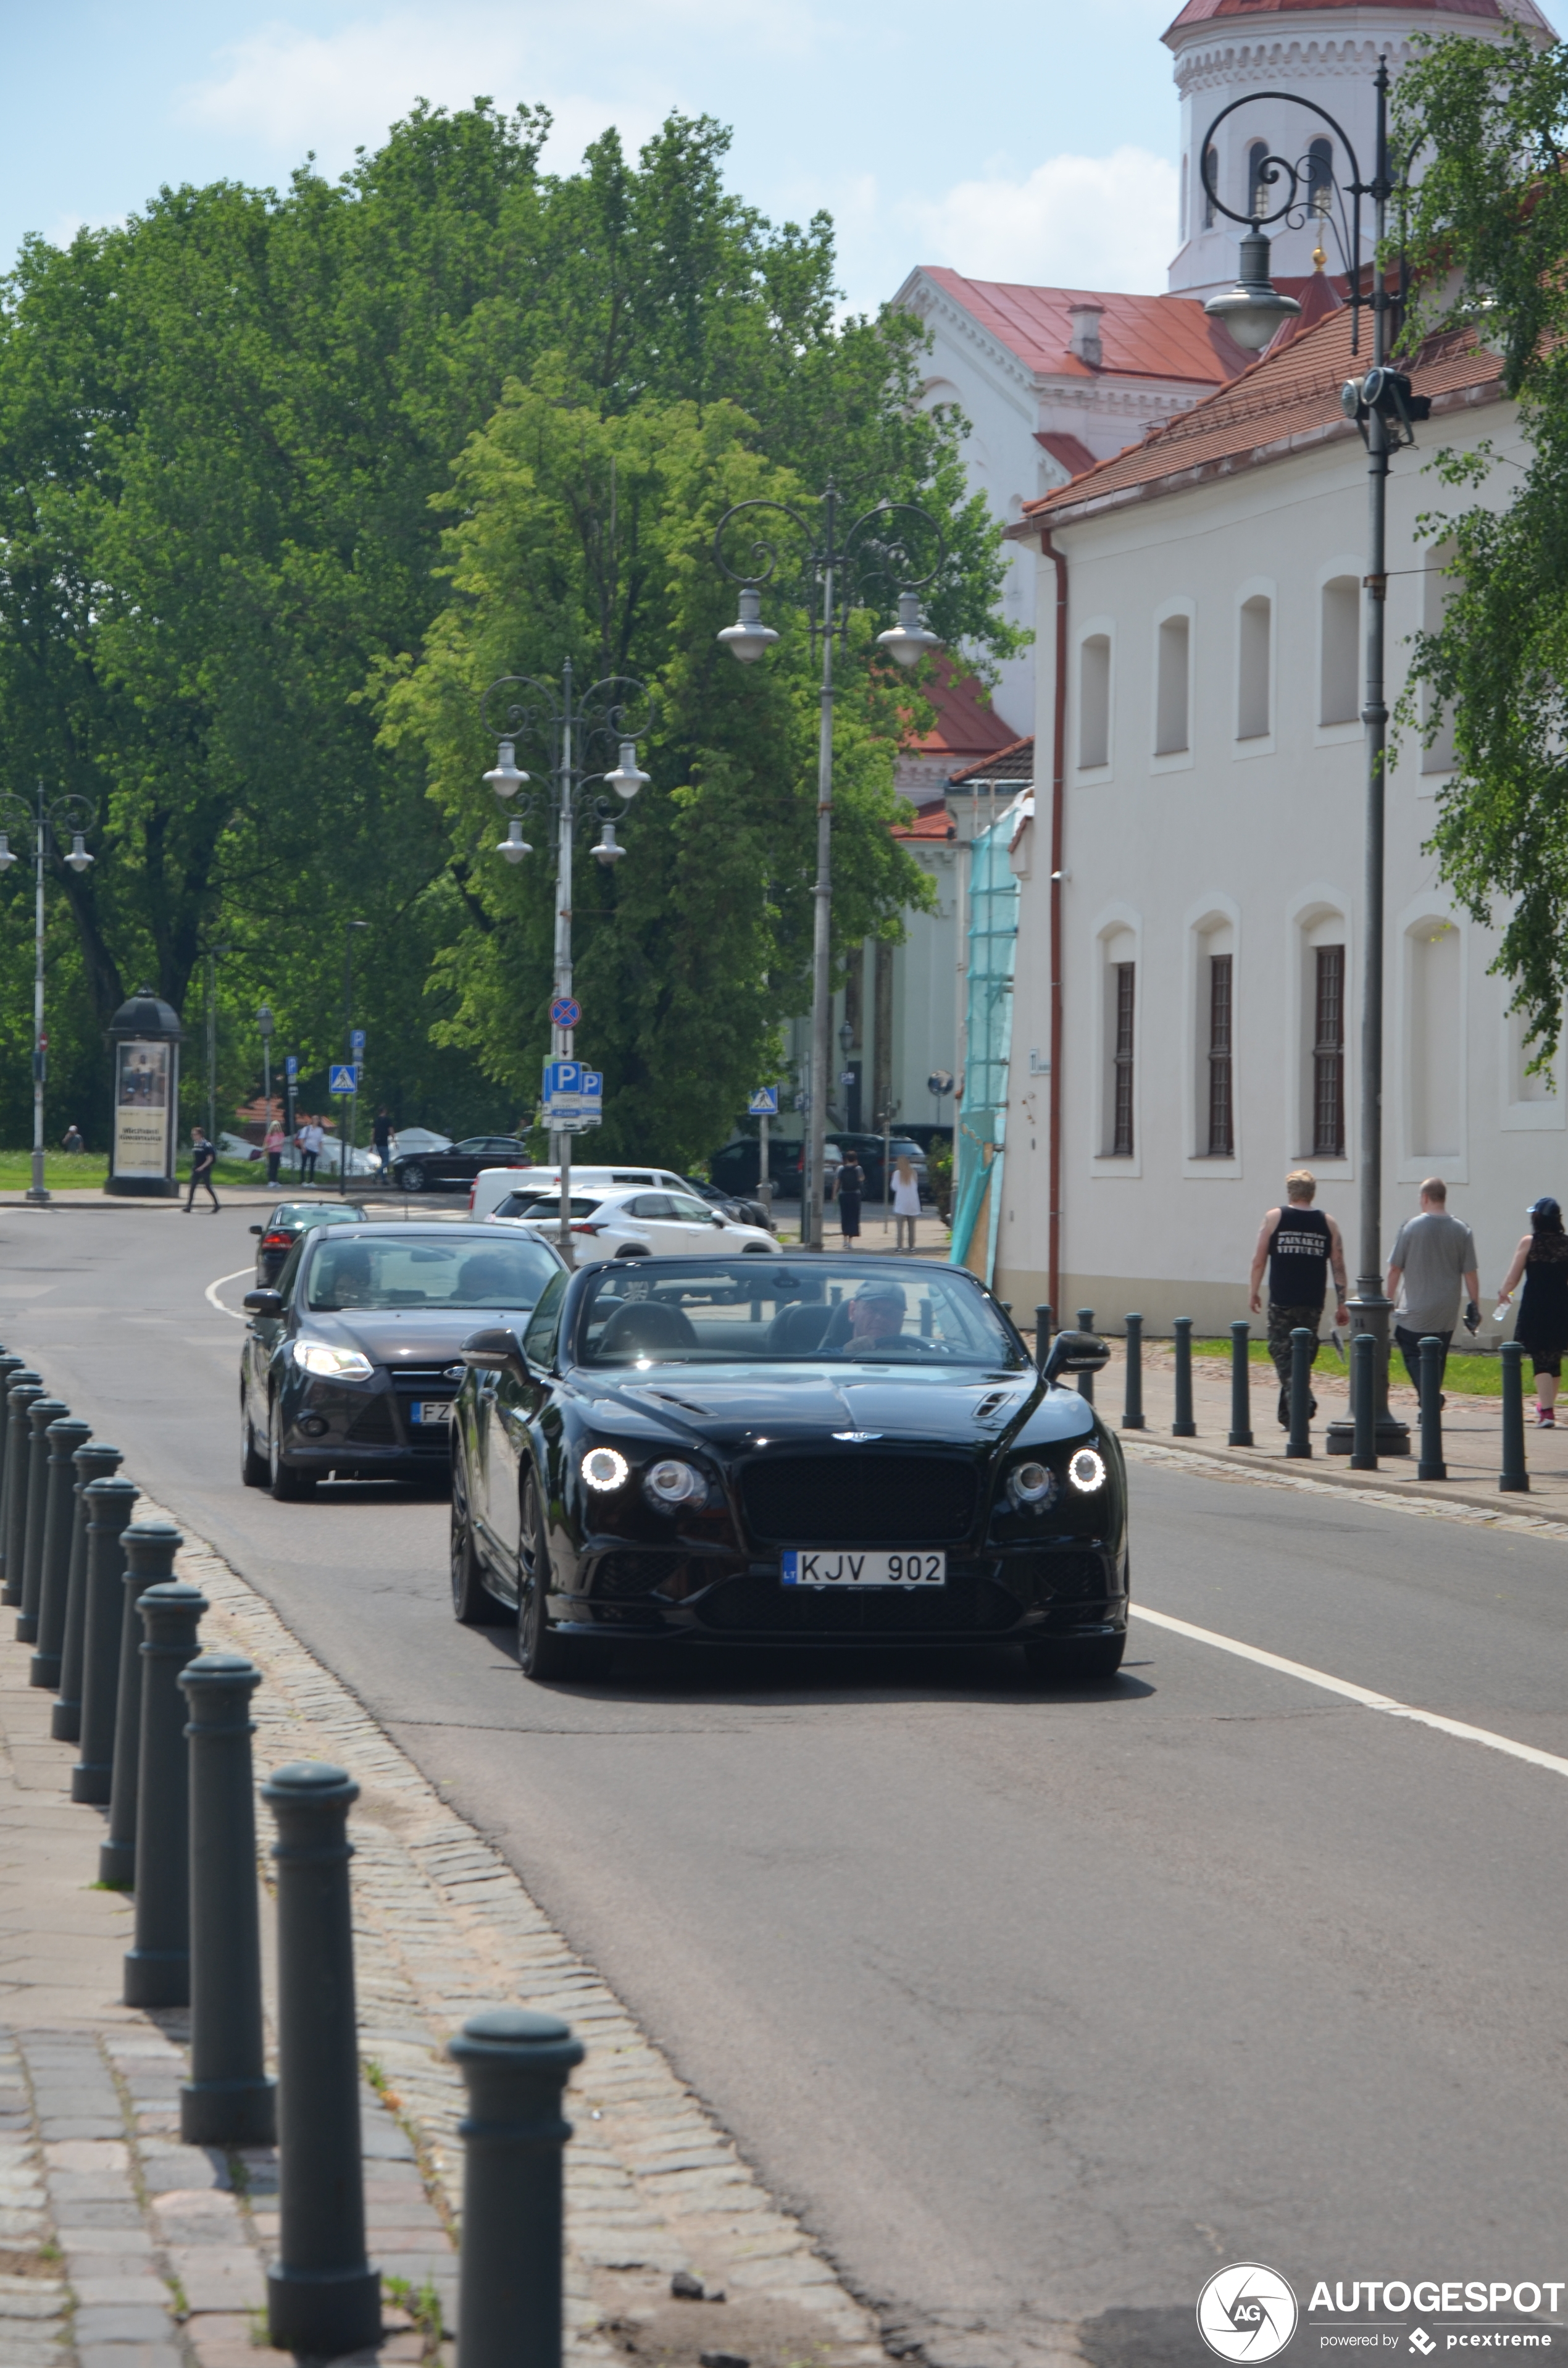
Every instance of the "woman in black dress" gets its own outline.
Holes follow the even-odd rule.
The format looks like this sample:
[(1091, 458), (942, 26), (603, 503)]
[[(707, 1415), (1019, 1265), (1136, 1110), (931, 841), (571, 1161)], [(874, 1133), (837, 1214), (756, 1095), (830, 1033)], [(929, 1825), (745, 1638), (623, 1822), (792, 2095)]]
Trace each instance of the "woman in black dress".
[(1522, 1276), (1525, 1287), (1517, 1319), (1515, 1338), (1531, 1358), (1536, 1378), (1538, 1427), (1555, 1428), (1555, 1406), (1564, 1349), (1568, 1348), (1568, 1239), (1558, 1201), (1544, 1195), (1531, 1206), (1532, 1232), (1521, 1239), (1499, 1297), (1506, 1303)]
[(865, 1179), (864, 1172), (851, 1148), (839, 1168), (836, 1180), (836, 1190), (843, 1239), (846, 1243), (858, 1240), (860, 1230), (861, 1203)]

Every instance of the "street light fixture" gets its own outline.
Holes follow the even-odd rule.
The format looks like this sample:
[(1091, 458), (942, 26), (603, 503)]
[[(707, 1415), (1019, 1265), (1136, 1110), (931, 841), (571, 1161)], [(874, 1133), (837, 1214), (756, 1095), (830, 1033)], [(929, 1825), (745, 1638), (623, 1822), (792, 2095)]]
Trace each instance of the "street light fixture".
[[(555, 827), (557, 855), (552, 1000), (570, 1003), (573, 985), (572, 910), (574, 834), (579, 825), (597, 820), (601, 835), (588, 851), (608, 872), (629, 852), (617, 842), (616, 820), (650, 778), (638, 765), (637, 744), (652, 726), (653, 697), (646, 685), (630, 677), (606, 677), (577, 696), (571, 659), (562, 664), (561, 689), (521, 675), (492, 681), (481, 700), (481, 718), (497, 740), (497, 761), (483, 778), (500, 800), (511, 802), (531, 780), (516, 764), (517, 743), (530, 740), (546, 754), (549, 787), (539, 793), (539, 809)], [(556, 1128), (551, 1133), (552, 1156), (561, 1170), (558, 1240), (570, 1264), (571, 1129)], [(507, 836), (494, 850), (514, 867), (534, 850), (523, 837), (523, 814), (532, 803), (525, 800), (523, 809), (509, 815)], [(551, 1020), (551, 1060), (572, 1059), (574, 1031)], [(602, 771), (590, 760), (606, 746), (619, 748), (615, 768)], [(587, 791), (597, 783), (614, 789), (622, 803), (619, 811)]]
[(72, 847), (60, 860), (79, 878), (96, 862), (85, 844), (85, 835), (93, 823), (95, 811), (87, 799), (73, 792), (49, 804), (41, 780), (36, 783), (33, 805), (13, 792), (0, 796), (0, 876), (20, 859), (10, 844), (11, 836), (30, 839), (35, 871), (35, 956), (33, 1080), (34, 1134), (28, 1202), (44, 1204), (51, 1198), (44, 1186), (43, 1095), (46, 1079), (48, 1039), (44, 1028), (44, 871), (47, 853), (51, 841), (58, 852), (61, 841), (69, 837)]
[[(1430, 400), (1414, 395), (1407, 378), (1388, 367), (1389, 316), (1403, 302), (1404, 266), (1398, 295), (1385, 287), (1382, 265), (1389, 200), (1407, 181), (1414, 147), (1396, 182), (1388, 151), (1388, 67), (1383, 56), (1374, 79), (1376, 101), (1374, 170), (1366, 177), (1344, 128), (1321, 105), (1289, 92), (1248, 93), (1217, 113), (1199, 150), (1204, 191), (1219, 211), (1246, 225), (1238, 288), (1208, 301), (1205, 313), (1224, 322), (1238, 342), (1258, 351), (1300, 305), (1271, 287), (1265, 222), (1284, 220), (1298, 229), (1311, 217), (1333, 234), (1346, 275), (1352, 315), (1352, 353), (1358, 352), (1361, 311), (1370, 313), (1373, 359), (1366, 377), (1347, 383), (1341, 403), (1362, 434), (1369, 456), (1369, 537), (1364, 722), (1366, 727), (1365, 930), (1360, 1113), (1359, 1271), (1351, 1305), (1353, 1325), (1376, 1338), (1376, 1445), (1379, 1455), (1409, 1453), (1409, 1429), (1390, 1413), (1387, 1401), (1390, 1304), (1384, 1295), (1381, 1241), (1382, 1159), (1385, 773), (1388, 712), (1384, 695), (1387, 480), (1392, 450), (1413, 440), (1413, 423), (1429, 416)], [(1253, 170), (1254, 210), (1244, 216), (1224, 203), (1213, 183), (1214, 134), (1236, 108), (1259, 102), (1299, 107), (1323, 121), (1341, 143), (1352, 173), (1343, 184), (1327, 184), (1339, 211), (1335, 213), (1314, 160), (1267, 155)], [(1353, 1423), (1342, 1418), (1329, 1425), (1324, 1442), (1329, 1452), (1353, 1452)], [(1363, 204), (1371, 201), (1370, 285), (1362, 290)], [(1283, 186), (1282, 201), (1268, 211), (1266, 196)]]
[[(942, 645), (922, 620), (919, 595), (938, 575), (947, 554), (940, 524), (918, 505), (881, 502), (839, 532), (840, 496), (832, 482), (817, 499), (819, 520), (811, 522), (790, 505), (763, 496), (738, 503), (724, 513), (715, 530), (713, 552), (718, 567), (739, 586), (737, 621), (716, 636), (743, 665), (756, 662), (780, 637), (761, 619), (761, 589), (775, 578), (778, 554), (764, 541), (753, 543), (751, 573), (730, 566), (722, 552), (726, 530), (742, 513), (767, 511), (786, 518), (806, 541), (807, 557), (793, 604), (806, 614), (813, 649), (820, 639), (822, 649), (814, 908), (811, 1087), (806, 1096), (807, 1143), (801, 1224), (801, 1247), (822, 1249), (824, 1242), (823, 1184), (831, 1049), (831, 936), (834, 693), (833, 652), (835, 639), (846, 651), (853, 595), (875, 583), (896, 589), (900, 622), (877, 637), (877, 647), (905, 668)], [(912, 535), (935, 538), (936, 565), (919, 574), (909, 541)]]

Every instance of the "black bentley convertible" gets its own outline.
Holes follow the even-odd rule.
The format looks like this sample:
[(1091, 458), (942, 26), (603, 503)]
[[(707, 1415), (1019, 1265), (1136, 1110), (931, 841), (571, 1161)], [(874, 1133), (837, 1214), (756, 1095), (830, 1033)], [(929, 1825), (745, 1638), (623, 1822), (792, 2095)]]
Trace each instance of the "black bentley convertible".
[(1041, 1373), (995, 1299), (967, 1271), (907, 1258), (649, 1258), (552, 1276), (524, 1329), (494, 1325), (468, 1338), (453, 1422), (451, 1579), (455, 1616), (472, 1624), (517, 1617), (520, 1666), (534, 1679), (592, 1673), (618, 1644), (653, 1640), (788, 1645), (1020, 1644), (1037, 1673), (1105, 1679), (1119, 1667), (1126, 1634), (1128, 1567), (1124, 1472), (1119, 1444), (1062, 1373), (1100, 1367), (1108, 1352), (1091, 1334), (1060, 1334)]

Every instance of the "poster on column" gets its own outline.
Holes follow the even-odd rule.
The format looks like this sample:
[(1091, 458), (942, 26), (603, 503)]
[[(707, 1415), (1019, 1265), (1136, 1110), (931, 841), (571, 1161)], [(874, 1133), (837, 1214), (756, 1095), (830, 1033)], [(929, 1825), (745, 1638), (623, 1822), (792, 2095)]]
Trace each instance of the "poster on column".
[(168, 1120), (170, 1047), (167, 1042), (134, 1039), (119, 1042), (117, 1048), (114, 1167), (116, 1174), (166, 1177), (168, 1171)]

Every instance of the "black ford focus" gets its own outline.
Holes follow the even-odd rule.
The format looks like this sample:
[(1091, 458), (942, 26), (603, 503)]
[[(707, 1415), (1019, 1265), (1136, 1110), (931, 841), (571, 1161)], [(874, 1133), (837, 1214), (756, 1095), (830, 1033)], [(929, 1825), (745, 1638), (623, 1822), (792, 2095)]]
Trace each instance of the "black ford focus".
[(456, 1617), (471, 1623), (517, 1617), (521, 1667), (539, 1679), (594, 1671), (617, 1643), (639, 1641), (801, 1645), (1019, 1643), (1038, 1673), (1104, 1679), (1119, 1668), (1125, 1641), (1129, 1578), (1124, 1473), (1119, 1446), (1086, 1400), (1057, 1376), (1105, 1363), (1105, 1345), (1088, 1334), (1060, 1335), (1042, 1374), (993, 1296), (966, 1271), (921, 1261), (813, 1258), (648, 1258), (552, 1277), (526, 1326), (487, 1326), (468, 1339), (454, 1417), (450, 1575)]
[(481, 1322), (525, 1325), (551, 1278), (565, 1275), (560, 1255), (549, 1242), (483, 1224), (389, 1224), (309, 1229), (298, 1239), (272, 1289), (252, 1290), (244, 1300), (250, 1320), (241, 1362), (241, 1477), (283, 1499), (302, 1497), (322, 1478), (445, 1478), (453, 1399), (463, 1372), (460, 1344)]

